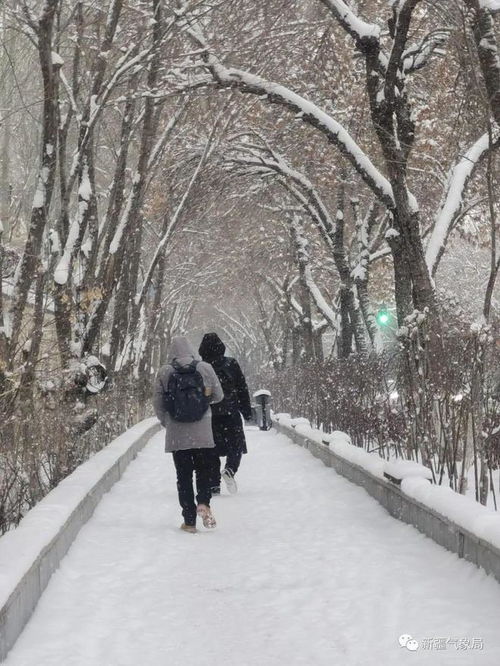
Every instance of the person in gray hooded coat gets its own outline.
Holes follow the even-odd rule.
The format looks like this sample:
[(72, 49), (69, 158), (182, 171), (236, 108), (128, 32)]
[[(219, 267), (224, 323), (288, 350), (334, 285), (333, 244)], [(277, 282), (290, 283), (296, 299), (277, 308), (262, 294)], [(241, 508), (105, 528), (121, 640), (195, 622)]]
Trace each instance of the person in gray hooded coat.
[[(174, 372), (173, 361), (184, 367), (191, 364), (194, 360), (198, 362), (196, 368), (202, 377), (206, 395), (211, 403), (216, 403), (222, 400), (224, 396), (220, 383), (211, 365), (199, 359), (186, 337), (180, 336), (173, 338), (168, 357), (168, 363), (159, 369), (156, 379), (154, 391), (154, 407), (156, 415), (166, 430), (165, 451), (172, 452), (177, 475), (177, 488), (184, 522), (181, 528), (189, 532), (196, 532), (196, 519), (198, 514), (202, 519), (205, 527), (215, 527), (215, 521), (210, 509), (211, 492), (210, 487), (211, 483), (210, 472), (214, 446), (210, 408), (206, 411), (200, 420), (188, 423), (175, 421), (167, 411), (165, 398), (170, 377)], [(193, 470), (196, 475), (197, 494), (195, 503), (193, 487)]]

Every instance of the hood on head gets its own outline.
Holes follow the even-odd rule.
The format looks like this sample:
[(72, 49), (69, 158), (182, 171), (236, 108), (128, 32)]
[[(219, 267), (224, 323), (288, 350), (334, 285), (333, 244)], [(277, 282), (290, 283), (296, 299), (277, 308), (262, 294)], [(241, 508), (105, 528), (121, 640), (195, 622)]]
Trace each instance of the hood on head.
[(170, 347), (168, 356), (169, 360), (191, 357), (196, 358), (196, 353), (194, 349), (188, 339), (184, 336), (177, 336), (172, 339)]
[(225, 346), (224, 344), (216, 333), (206, 333), (204, 336), (199, 348), (199, 353), (204, 361), (209, 362), (216, 360), (224, 356), (225, 350)]

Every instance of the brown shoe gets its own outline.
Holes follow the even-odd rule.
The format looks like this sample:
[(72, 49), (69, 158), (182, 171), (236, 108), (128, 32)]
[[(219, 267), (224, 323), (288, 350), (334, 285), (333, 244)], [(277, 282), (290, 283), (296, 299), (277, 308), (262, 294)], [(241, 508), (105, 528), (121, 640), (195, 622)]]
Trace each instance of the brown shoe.
[(184, 523), (180, 526), (180, 529), (186, 532), (191, 533), (196, 533), (197, 531), (196, 527), (193, 525), (188, 525)]
[(197, 508), (197, 513), (202, 519), (204, 527), (208, 529), (212, 529), (216, 527), (216, 521), (213, 515), (209, 506), (203, 504), (199, 504)]

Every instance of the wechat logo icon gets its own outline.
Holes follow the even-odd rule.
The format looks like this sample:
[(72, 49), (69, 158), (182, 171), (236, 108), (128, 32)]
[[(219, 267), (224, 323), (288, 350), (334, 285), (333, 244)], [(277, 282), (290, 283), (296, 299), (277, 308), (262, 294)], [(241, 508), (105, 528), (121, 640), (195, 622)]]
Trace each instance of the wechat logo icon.
[(419, 644), (417, 640), (413, 639), (411, 635), (407, 634), (403, 634), (398, 638), (400, 647), (404, 647), (410, 651), (414, 651), (418, 650)]

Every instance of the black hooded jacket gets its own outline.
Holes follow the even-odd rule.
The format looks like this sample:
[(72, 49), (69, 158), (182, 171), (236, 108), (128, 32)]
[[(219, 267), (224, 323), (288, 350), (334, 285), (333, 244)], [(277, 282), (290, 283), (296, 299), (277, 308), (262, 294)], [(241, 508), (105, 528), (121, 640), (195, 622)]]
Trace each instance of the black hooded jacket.
[(250, 398), (246, 381), (241, 369), (236, 359), (225, 356), (225, 345), (216, 333), (206, 333), (203, 338), (199, 350), (202, 360), (211, 364), (215, 371), (224, 391), (224, 399), (219, 403), (212, 405), (212, 416), (227, 416), (236, 414), (240, 412), (246, 420), (251, 419), (251, 409)]

